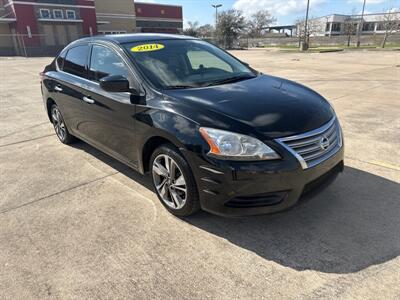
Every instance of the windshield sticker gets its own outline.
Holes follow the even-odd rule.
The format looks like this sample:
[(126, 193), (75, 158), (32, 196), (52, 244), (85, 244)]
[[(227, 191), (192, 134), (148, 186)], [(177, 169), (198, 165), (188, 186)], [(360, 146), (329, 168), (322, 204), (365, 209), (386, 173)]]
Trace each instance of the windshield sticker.
[(131, 49), (132, 52), (142, 52), (157, 51), (163, 49), (165, 46), (162, 44), (142, 44), (144, 45), (139, 45), (132, 48)]

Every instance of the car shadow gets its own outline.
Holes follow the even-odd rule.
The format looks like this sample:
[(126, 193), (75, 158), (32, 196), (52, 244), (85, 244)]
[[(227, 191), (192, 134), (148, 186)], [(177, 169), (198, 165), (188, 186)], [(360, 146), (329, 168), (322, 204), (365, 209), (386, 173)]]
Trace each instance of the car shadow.
[(136, 171), (131, 168), (108, 155), (104, 153), (90, 145), (82, 141), (78, 141), (70, 145), (74, 148), (81, 150), (95, 157), (122, 174), (140, 184), (144, 187), (153, 192), (154, 192), (153, 184), (149, 175), (142, 175)]
[[(253, 252), (265, 259), (296, 270), (314, 270), (327, 273), (353, 273), (373, 265), (388, 261), (400, 255), (400, 184), (376, 175), (350, 167), (345, 167), (344, 171), (334, 182), (319, 193), (311, 193), (304, 197), (293, 209), (276, 214), (260, 216), (236, 218), (225, 218), (202, 212), (184, 219), (188, 223), (214, 235), (222, 238), (242, 248)], [(153, 190), (149, 176), (142, 176), (106, 155), (86, 144), (78, 143), (76, 147), (91, 154), (147, 188)]]
[(240, 247), (253, 252), (266, 259), (300, 271), (307, 270), (314, 270), (327, 273), (350, 273), (359, 271), (375, 264), (379, 264), (392, 259), (400, 255), (400, 184), (372, 174), (346, 166), (344, 171), (333, 183), (318, 194), (313, 193), (302, 199), (299, 204), (292, 209), (278, 214), (234, 219), (223, 218), (204, 213), (199, 214), (186, 220), (191, 224), (215, 235), (223, 238)]

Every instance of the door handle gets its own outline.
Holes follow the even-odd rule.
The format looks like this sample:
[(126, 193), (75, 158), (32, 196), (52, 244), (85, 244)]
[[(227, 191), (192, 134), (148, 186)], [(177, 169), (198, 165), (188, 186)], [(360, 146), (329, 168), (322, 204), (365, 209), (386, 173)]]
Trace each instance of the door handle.
[(89, 97), (84, 96), (83, 99), (83, 101), (87, 102), (85, 103), (94, 104), (95, 102), (95, 101)]
[(63, 90), (60, 86), (56, 85), (54, 88), (55, 91), (62, 92)]

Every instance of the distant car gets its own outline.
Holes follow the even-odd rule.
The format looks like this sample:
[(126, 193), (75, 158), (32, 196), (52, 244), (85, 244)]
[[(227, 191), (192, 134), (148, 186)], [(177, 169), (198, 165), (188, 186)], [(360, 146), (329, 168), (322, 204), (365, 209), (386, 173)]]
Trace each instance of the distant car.
[(143, 174), (149, 172), (159, 199), (170, 212), (178, 216), (188, 216), (201, 209), (221, 215), (239, 216), (277, 212), (293, 206), (304, 192), (343, 171), (344, 152), (342, 132), (334, 110), (324, 98), (310, 89), (294, 82), (260, 73), (218, 47), (204, 41), (184, 36), (157, 34), (129, 34), (83, 38), (68, 45), (42, 73), (42, 92), (46, 110), (60, 141), (68, 145), (77, 137)]

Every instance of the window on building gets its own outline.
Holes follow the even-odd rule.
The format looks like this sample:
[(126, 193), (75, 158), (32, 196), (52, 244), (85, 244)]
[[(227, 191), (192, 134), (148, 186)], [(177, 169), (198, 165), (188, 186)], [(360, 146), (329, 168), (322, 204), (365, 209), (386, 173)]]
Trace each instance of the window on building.
[(76, 18), (76, 14), (74, 10), (67, 10), (66, 13), (66, 18), (68, 19), (75, 20)]
[(116, 54), (113, 50), (102, 46), (94, 45), (92, 51), (90, 63), (89, 75), (89, 79), (96, 81), (99, 81), (101, 78), (112, 75), (121, 75), (128, 79), (129, 77), (129, 70), (120, 56)]
[(330, 31), (330, 24), (332, 23), (328, 22), (327, 21), (325, 31), (328, 32)]
[(335, 32), (340, 32), (341, 30), (341, 23), (332, 23), (332, 31)]
[(89, 45), (81, 45), (83, 46), (79, 46), (69, 49), (65, 58), (63, 70), (68, 73), (81, 77), (86, 78), (86, 69), (87, 57), (89, 49)]
[(377, 25), (377, 31), (385, 31), (385, 30), (390, 28), (394, 28), (395, 24), (394, 22), (378, 22)]
[(142, 12), (141, 8), (137, 8), (137, 12), (140, 13)]
[(125, 34), (128, 32), (126, 31), (99, 31), (99, 34), (109, 35), (112, 34)]
[(165, 14), (165, 10), (162, 9), (161, 12), (162, 16), (163, 15)]
[(50, 10), (48, 9), (40, 9), (40, 18), (46, 19), (50, 19), (51, 17)]
[(54, 19), (63, 19), (63, 11), (60, 9), (54, 9), (53, 12)]
[(375, 25), (375, 23), (371, 22), (365, 22), (367, 23), (363, 23), (363, 26), (362, 31), (374, 31)]

